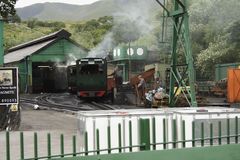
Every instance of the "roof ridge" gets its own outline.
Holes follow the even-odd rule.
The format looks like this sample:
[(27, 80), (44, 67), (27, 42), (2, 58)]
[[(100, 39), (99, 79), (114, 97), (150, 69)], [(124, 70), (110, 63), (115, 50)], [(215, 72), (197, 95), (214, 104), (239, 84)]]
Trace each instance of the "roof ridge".
[(17, 50), (7, 53), (9, 54), (4, 55), (4, 63), (10, 63), (19, 61), (31, 55), (48, 46), (55, 42), (55, 41), (59, 39), (60, 38), (57, 38), (53, 39), (49, 39), (48, 41), (44, 41), (35, 45), (34, 45), (27, 47)]
[(58, 31), (45, 36), (41, 37), (25, 43), (20, 44), (11, 48), (7, 51), (8, 53), (11, 52), (24, 48), (29, 47), (29, 46), (44, 42), (45, 41), (46, 41), (57, 38), (69, 38), (71, 35), (71, 33), (70, 33), (64, 29), (62, 29)]

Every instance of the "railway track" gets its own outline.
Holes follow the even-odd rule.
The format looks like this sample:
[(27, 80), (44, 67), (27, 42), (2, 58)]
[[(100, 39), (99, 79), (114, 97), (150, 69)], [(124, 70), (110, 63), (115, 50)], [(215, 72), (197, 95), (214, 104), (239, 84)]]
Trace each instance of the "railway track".
[(49, 94), (47, 95), (38, 96), (34, 98), (20, 98), (20, 102), (22, 103), (26, 103), (35, 105), (36, 104), (40, 106), (49, 108), (54, 109), (70, 111), (74, 111), (74, 112), (78, 111), (82, 111), (99, 110), (114, 110), (115, 108), (108, 105), (100, 102), (100, 103), (92, 101), (90, 102), (84, 102), (76, 101), (75, 103), (67, 104), (66, 103), (67, 100), (65, 101), (61, 99), (61, 101), (59, 100), (60, 101), (54, 100), (58, 98), (53, 95)]
[(110, 105), (102, 103), (92, 102), (90, 104), (97, 107), (98, 108), (104, 110), (114, 110), (115, 108)]

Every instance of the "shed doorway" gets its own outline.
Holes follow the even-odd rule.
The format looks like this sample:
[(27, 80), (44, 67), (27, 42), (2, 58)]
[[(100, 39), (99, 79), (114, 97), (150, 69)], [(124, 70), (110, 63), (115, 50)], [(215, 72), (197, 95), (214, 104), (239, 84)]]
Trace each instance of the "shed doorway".
[(36, 62), (32, 64), (32, 89), (33, 93), (49, 93), (66, 92), (67, 88), (67, 74), (65, 65), (58, 64), (53, 62)]

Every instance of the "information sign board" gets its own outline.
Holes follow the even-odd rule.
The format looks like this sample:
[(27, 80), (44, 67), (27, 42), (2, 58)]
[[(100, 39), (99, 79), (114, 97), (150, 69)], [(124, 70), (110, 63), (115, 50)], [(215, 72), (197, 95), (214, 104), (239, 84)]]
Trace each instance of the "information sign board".
[(19, 100), (18, 82), (18, 68), (14, 67), (0, 67), (0, 105), (9, 105), (18, 104)]

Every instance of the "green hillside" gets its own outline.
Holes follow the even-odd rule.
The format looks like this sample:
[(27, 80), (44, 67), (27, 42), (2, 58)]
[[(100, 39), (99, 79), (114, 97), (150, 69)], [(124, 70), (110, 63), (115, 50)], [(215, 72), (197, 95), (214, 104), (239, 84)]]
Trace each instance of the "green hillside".
[(80, 44), (84, 47), (90, 49), (94, 47), (99, 43), (101, 42), (104, 37), (105, 34), (111, 29), (113, 25), (113, 21), (112, 17), (102, 17), (98, 19), (95, 19), (84, 22), (67, 23), (50, 21), (45, 21), (33, 20), (25, 21), (21, 23), (8, 23), (10, 24), (5, 23), (4, 28), (4, 44), (5, 50), (6, 50), (12, 47), (29, 41), (43, 36), (59, 30), (63, 28), (70, 32), (72, 34), (71, 38)]
[(4, 27), (4, 48), (7, 49), (14, 46), (22, 43), (27, 42), (36, 38), (38, 38), (47, 34), (51, 32), (51, 30), (50, 28), (42, 27), (37, 27), (33, 29), (29, 28), (26, 24), (22, 23), (16, 23), (12, 24), (5, 24)]

